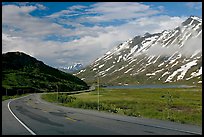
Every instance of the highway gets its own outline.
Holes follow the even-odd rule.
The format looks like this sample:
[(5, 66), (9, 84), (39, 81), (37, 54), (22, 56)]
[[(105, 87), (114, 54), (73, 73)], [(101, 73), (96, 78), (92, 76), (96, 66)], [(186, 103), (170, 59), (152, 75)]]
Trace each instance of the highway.
[(202, 134), (202, 127), (193, 125), (181, 124), (173, 122), (152, 119), (140, 118), (135, 117), (125, 116), (93, 110), (87, 110), (75, 108), (66, 107), (44, 101), (40, 97), (41, 94), (36, 93), (23, 97), (17, 99), (2, 101), (2, 135), (185, 135)]

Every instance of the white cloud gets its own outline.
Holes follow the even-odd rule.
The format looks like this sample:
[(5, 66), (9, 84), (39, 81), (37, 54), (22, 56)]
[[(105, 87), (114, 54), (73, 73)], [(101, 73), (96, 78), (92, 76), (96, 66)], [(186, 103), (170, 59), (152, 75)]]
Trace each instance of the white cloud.
[[(121, 3), (119, 2), (115, 3), (107, 2), (109, 3), (102, 2), (104, 3), (97, 3), (90, 6), (83, 6), (79, 5), (73, 6), (45, 17), (32, 16), (30, 13), (38, 9), (45, 9), (44, 5), (26, 6), (4, 5), (2, 7), (2, 25), (6, 25), (10, 28), (3, 27), (2, 38), (3, 45), (2, 50), (3, 52), (14, 51), (22, 51), (38, 58), (45, 62), (47, 64), (54, 66), (60, 66), (72, 64), (75, 62), (80, 62), (86, 65), (102, 55), (120, 43), (137, 35), (142, 35), (146, 32), (154, 33), (156, 32), (160, 32), (165, 29), (171, 29), (177, 27), (186, 17), (155, 16), (165, 8), (160, 7), (156, 10), (147, 5), (140, 3), (132, 3), (125, 2)], [(75, 37), (78, 38), (67, 42), (44, 40), (49, 35), (58, 35), (64, 38)], [(125, 22), (119, 25), (111, 24), (107, 26), (101, 26), (96, 23), (112, 21), (114, 20), (125, 20)], [(92, 26), (87, 26), (82, 23), (87, 22), (94, 24)], [(75, 28), (64, 28), (64, 24), (73, 26)], [(70, 18), (72, 15), (76, 17), (78, 13), (82, 13), (78, 18)], [(18, 27), (18, 31), (14, 30)]]
[(33, 6), (23, 6), (19, 7), (14, 5), (5, 5), (4, 7), (3, 5), (2, 12), (2, 20), (6, 23), (11, 23), (12, 19), (13, 18), (14, 18), (13, 20), (17, 19), (16, 16), (20, 17), (18, 15), (24, 16), (28, 15), (28, 13), (37, 9), (37, 7)]
[(36, 6), (39, 8), (37, 9), (44, 10), (48, 9), (48, 8), (41, 4), (37, 3)]
[(160, 16), (144, 17), (137, 19), (131, 21), (122, 25), (118, 26), (112, 26), (112, 30), (118, 31), (118, 33), (125, 33), (130, 38), (131, 38), (137, 35), (142, 35), (148, 32), (153, 34), (154, 33), (159, 33), (163, 31), (164, 30), (173, 29), (180, 25), (187, 17), (173, 17), (165, 15), (162, 15)]
[(180, 53), (184, 56), (189, 57), (195, 53), (196, 52), (202, 52), (202, 35), (199, 36), (201, 37), (193, 37), (190, 39), (188, 39), (185, 43), (185, 47), (184, 45), (181, 49), (178, 44), (173, 45), (175, 44), (168, 45), (167, 47), (162, 47), (162, 45), (161, 44), (157, 44), (151, 47), (150, 48), (150, 49), (145, 52), (149, 55), (158, 56), (164, 55), (162, 56), (170, 56), (174, 54), (175, 53)]
[(73, 12), (69, 10), (63, 10), (59, 12), (57, 12), (46, 17), (54, 18), (57, 18), (61, 16), (65, 16), (67, 14), (71, 14)]
[(84, 12), (82, 10), (88, 7), (86, 6), (79, 5), (75, 5), (68, 8), (69, 9), (62, 10), (60, 11), (47, 16), (47, 17), (57, 19), (55, 18), (65, 17), (76, 16), (77, 15), (84, 14)]
[(94, 4), (90, 7), (93, 7), (89, 9), (86, 11), (92, 14), (97, 14), (97, 16), (89, 16), (84, 18), (82, 17), (81, 21), (88, 22), (104, 22), (116, 20), (128, 20), (140, 17), (153, 15), (158, 13), (161, 11), (151, 9), (150, 6), (135, 2), (101, 2), (103, 3), (98, 3)]
[(67, 28), (63, 28), (62, 26), (55, 23), (51, 22), (46, 18), (38, 18), (30, 15), (30, 11), (31, 12), (37, 9), (37, 7), (35, 6), (22, 6), (8, 5), (4, 5), (2, 9), (2, 24), (7, 26), (16, 28), (20, 30), (17, 35), (20, 35), (24, 37), (32, 37), (41, 38), (41, 40), (44, 36), (54, 34), (62, 35), (69, 34), (69, 32), (73, 32), (71, 30)]

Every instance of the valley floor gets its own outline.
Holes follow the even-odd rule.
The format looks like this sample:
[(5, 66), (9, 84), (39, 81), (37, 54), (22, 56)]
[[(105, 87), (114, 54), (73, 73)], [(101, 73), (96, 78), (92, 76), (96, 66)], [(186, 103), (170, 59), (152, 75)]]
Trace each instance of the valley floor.
[[(170, 88), (166, 89), (100, 89), (98, 97), (98, 90), (87, 93), (75, 94), (76, 95), (58, 94), (59, 98), (58, 101), (61, 105), (66, 106), (80, 108), (88, 109), (92, 109), (114, 113), (131, 116), (138, 117), (152, 118), (156, 119), (173, 121), (174, 122), (192, 124), (202, 126), (202, 88)], [(52, 94), (48, 95), (44, 95), (41, 97), (47, 101), (56, 102), (56, 95)]]

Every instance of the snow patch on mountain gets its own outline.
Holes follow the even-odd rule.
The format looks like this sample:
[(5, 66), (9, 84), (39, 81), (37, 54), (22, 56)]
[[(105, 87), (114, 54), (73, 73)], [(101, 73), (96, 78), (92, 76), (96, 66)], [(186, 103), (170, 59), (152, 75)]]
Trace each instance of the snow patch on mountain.
[(74, 65), (68, 66), (64, 66), (58, 67), (58, 69), (64, 71), (64, 72), (73, 73), (82, 69), (83, 67), (84, 66), (80, 63), (75, 63)]
[(173, 72), (173, 74), (172, 74), (167, 78), (165, 82), (173, 82), (171, 81), (177, 73), (181, 72), (181, 74), (177, 77), (177, 81), (183, 79), (183, 78), (188, 70), (193, 66), (195, 66), (197, 63), (196, 64), (197, 60), (194, 60), (190, 62), (182, 66), (180, 66), (182, 67)]

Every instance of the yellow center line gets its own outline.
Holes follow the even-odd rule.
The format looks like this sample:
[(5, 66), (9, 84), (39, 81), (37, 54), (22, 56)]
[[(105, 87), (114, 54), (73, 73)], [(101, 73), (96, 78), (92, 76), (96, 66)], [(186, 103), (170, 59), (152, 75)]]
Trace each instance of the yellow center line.
[(46, 110), (42, 110), (44, 112), (48, 112)]
[(72, 121), (76, 122), (77, 120), (71, 118), (66, 116), (65, 118)]

